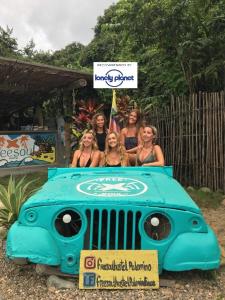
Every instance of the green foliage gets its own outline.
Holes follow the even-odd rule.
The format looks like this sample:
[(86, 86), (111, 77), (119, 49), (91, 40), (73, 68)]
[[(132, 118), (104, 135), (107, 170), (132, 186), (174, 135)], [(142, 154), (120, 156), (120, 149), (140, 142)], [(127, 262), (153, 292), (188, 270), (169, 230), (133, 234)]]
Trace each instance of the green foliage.
[(13, 29), (11, 29), (7, 26), (6, 30), (4, 29), (0, 26), (0, 56), (7, 57), (14, 57), (18, 55), (19, 54), (18, 49), (18, 47), (16, 39), (13, 36), (12, 38)]
[(149, 99), (156, 96), (164, 97), (173, 94), (177, 95), (201, 91), (216, 91), (224, 88), (225, 76), (224, 66), (225, 62), (225, 4), (224, 0), (212, 1), (199, 1), (191, 0), (187, 1), (173, 0), (122, 0), (107, 9), (102, 17), (98, 18), (98, 22), (95, 28), (95, 36), (91, 43), (84, 49), (81, 55), (81, 64), (91, 66), (93, 61), (137, 61), (139, 66), (139, 87), (138, 91), (132, 91), (132, 95), (138, 103), (142, 105), (142, 99)]
[[(60, 50), (54, 51), (38, 51), (32, 52), (32, 60), (37, 62), (42, 63), (48, 64), (61, 67), (76, 69), (80, 69), (82, 68), (80, 64), (80, 56), (84, 48), (84, 47), (81, 43), (77, 43), (75, 42), (68, 45), (64, 48)], [(32, 45), (28, 44), (26, 50), (28, 50), (28, 54), (32, 49)]]
[[(212, 92), (224, 89), (225, 73), (225, 0), (214, 1), (206, 0), (126, 0), (121, 0), (106, 9), (103, 16), (99, 17), (94, 30), (95, 36), (89, 45), (85, 46), (76, 42), (70, 44), (61, 50), (53, 51), (34, 51), (34, 41), (29, 42), (22, 52), (24, 58), (47, 64), (77, 69), (91, 70), (94, 61), (138, 61), (138, 90), (129, 90), (129, 95), (141, 106), (146, 106), (146, 98), (150, 101), (157, 99), (161, 105), (170, 94), (179, 95), (202, 91)], [(16, 41), (12, 36), (12, 30), (8, 29), (4, 31), (1, 27), (0, 34), (0, 55), (7, 55), (11, 56), (19, 53)], [(110, 102), (111, 100), (106, 91), (99, 90), (98, 94), (101, 102), (105, 102), (106, 97)]]
[(82, 69), (81, 68), (79, 61), (80, 56), (81, 52), (84, 48), (84, 47), (82, 44), (73, 42), (75, 43), (68, 44), (64, 49), (56, 51), (55, 51), (52, 58), (53, 58), (53, 61), (54, 65), (58, 66), (62, 66), (68, 68)]
[(32, 38), (23, 49), (23, 54), (26, 59), (26, 57), (29, 58), (33, 58), (36, 53), (35, 48), (35, 44)]
[(2, 226), (9, 227), (17, 218), (18, 217), (21, 206), (26, 200), (28, 198), (39, 189), (35, 187), (34, 186), (31, 190), (30, 186), (38, 179), (27, 181), (25, 177), (22, 177), (17, 183), (16, 180), (13, 176), (10, 176), (7, 187), (3, 186), (5, 185), (0, 184), (0, 203), (1, 207), (0, 212), (0, 226)]

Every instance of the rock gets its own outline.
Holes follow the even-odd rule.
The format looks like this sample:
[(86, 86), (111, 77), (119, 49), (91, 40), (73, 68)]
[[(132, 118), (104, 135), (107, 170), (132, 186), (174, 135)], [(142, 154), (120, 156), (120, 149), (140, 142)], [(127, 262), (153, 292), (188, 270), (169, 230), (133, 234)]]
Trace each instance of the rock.
[(35, 268), (36, 273), (39, 275), (41, 275), (46, 274), (46, 270), (47, 266), (46, 265), (38, 264), (37, 264)]
[(46, 265), (40, 264), (36, 264), (36, 265), (35, 269), (37, 274), (40, 275), (54, 275), (62, 277), (68, 277), (66, 278), (70, 277), (68, 278), (75, 277), (75, 278), (79, 275), (75, 275), (63, 273), (60, 271), (58, 267)]
[(200, 190), (198, 191), (201, 191), (205, 193), (211, 193), (212, 192), (210, 188), (206, 187), (202, 187), (198, 189)]
[(160, 279), (159, 281), (160, 287), (174, 287), (175, 285), (175, 281), (170, 279)]
[(192, 186), (188, 186), (187, 189), (187, 191), (192, 192), (196, 190), (192, 187)]
[(28, 264), (28, 260), (25, 258), (17, 258), (13, 259), (13, 262), (17, 265), (24, 265)]
[(62, 279), (54, 275), (51, 275), (47, 280), (47, 285), (48, 289), (52, 290), (50, 289), (54, 288), (59, 289), (74, 289), (76, 288), (75, 283), (76, 282), (67, 281), (69, 280)]

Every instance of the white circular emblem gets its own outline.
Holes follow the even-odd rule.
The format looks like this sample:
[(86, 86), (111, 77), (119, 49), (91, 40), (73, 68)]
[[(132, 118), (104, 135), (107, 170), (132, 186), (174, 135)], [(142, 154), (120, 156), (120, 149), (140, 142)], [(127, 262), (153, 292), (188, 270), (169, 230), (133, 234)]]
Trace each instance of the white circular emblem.
[(104, 197), (118, 197), (136, 196), (142, 194), (147, 191), (148, 188), (146, 184), (138, 180), (134, 179), (119, 177), (102, 177), (104, 178), (99, 178), (86, 181), (83, 182), (77, 185), (77, 190), (82, 193), (93, 196)]

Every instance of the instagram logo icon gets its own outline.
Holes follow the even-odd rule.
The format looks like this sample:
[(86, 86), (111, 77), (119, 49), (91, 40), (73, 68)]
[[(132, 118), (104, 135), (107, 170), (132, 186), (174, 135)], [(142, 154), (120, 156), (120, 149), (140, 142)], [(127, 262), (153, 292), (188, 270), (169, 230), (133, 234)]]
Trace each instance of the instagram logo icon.
[(87, 269), (94, 269), (96, 265), (96, 261), (94, 256), (88, 256), (86, 257), (85, 258), (84, 263), (84, 267)]

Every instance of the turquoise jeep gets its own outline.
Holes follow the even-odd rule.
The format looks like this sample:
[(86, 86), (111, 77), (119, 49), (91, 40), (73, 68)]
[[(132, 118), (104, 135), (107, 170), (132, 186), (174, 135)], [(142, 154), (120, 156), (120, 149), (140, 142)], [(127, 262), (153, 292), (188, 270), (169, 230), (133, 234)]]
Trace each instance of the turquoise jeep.
[(195, 269), (205, 270), (218, 268), (220, 261), (220, 249), (215, 235), (210, 227), (206, 223), (200, 210), (181, 186), (172, 176), (172, 167), (128, 167), (124, 168), (61, 168), (49, 169), (48, 180), (39, 192), (34, 195), (22, 206), (19, 216), (18, 221), (13, 224), (9, 231), (7, 241), (7, 256), (11, 259), (24, 258), (33, 263), (58, 266), (63, 273), (74, 274), (79, 273), (79, 266), (80, 250), (85, 249), (141, 249), (158, 250), (159, 272), (163, 270), (180, 271)]

